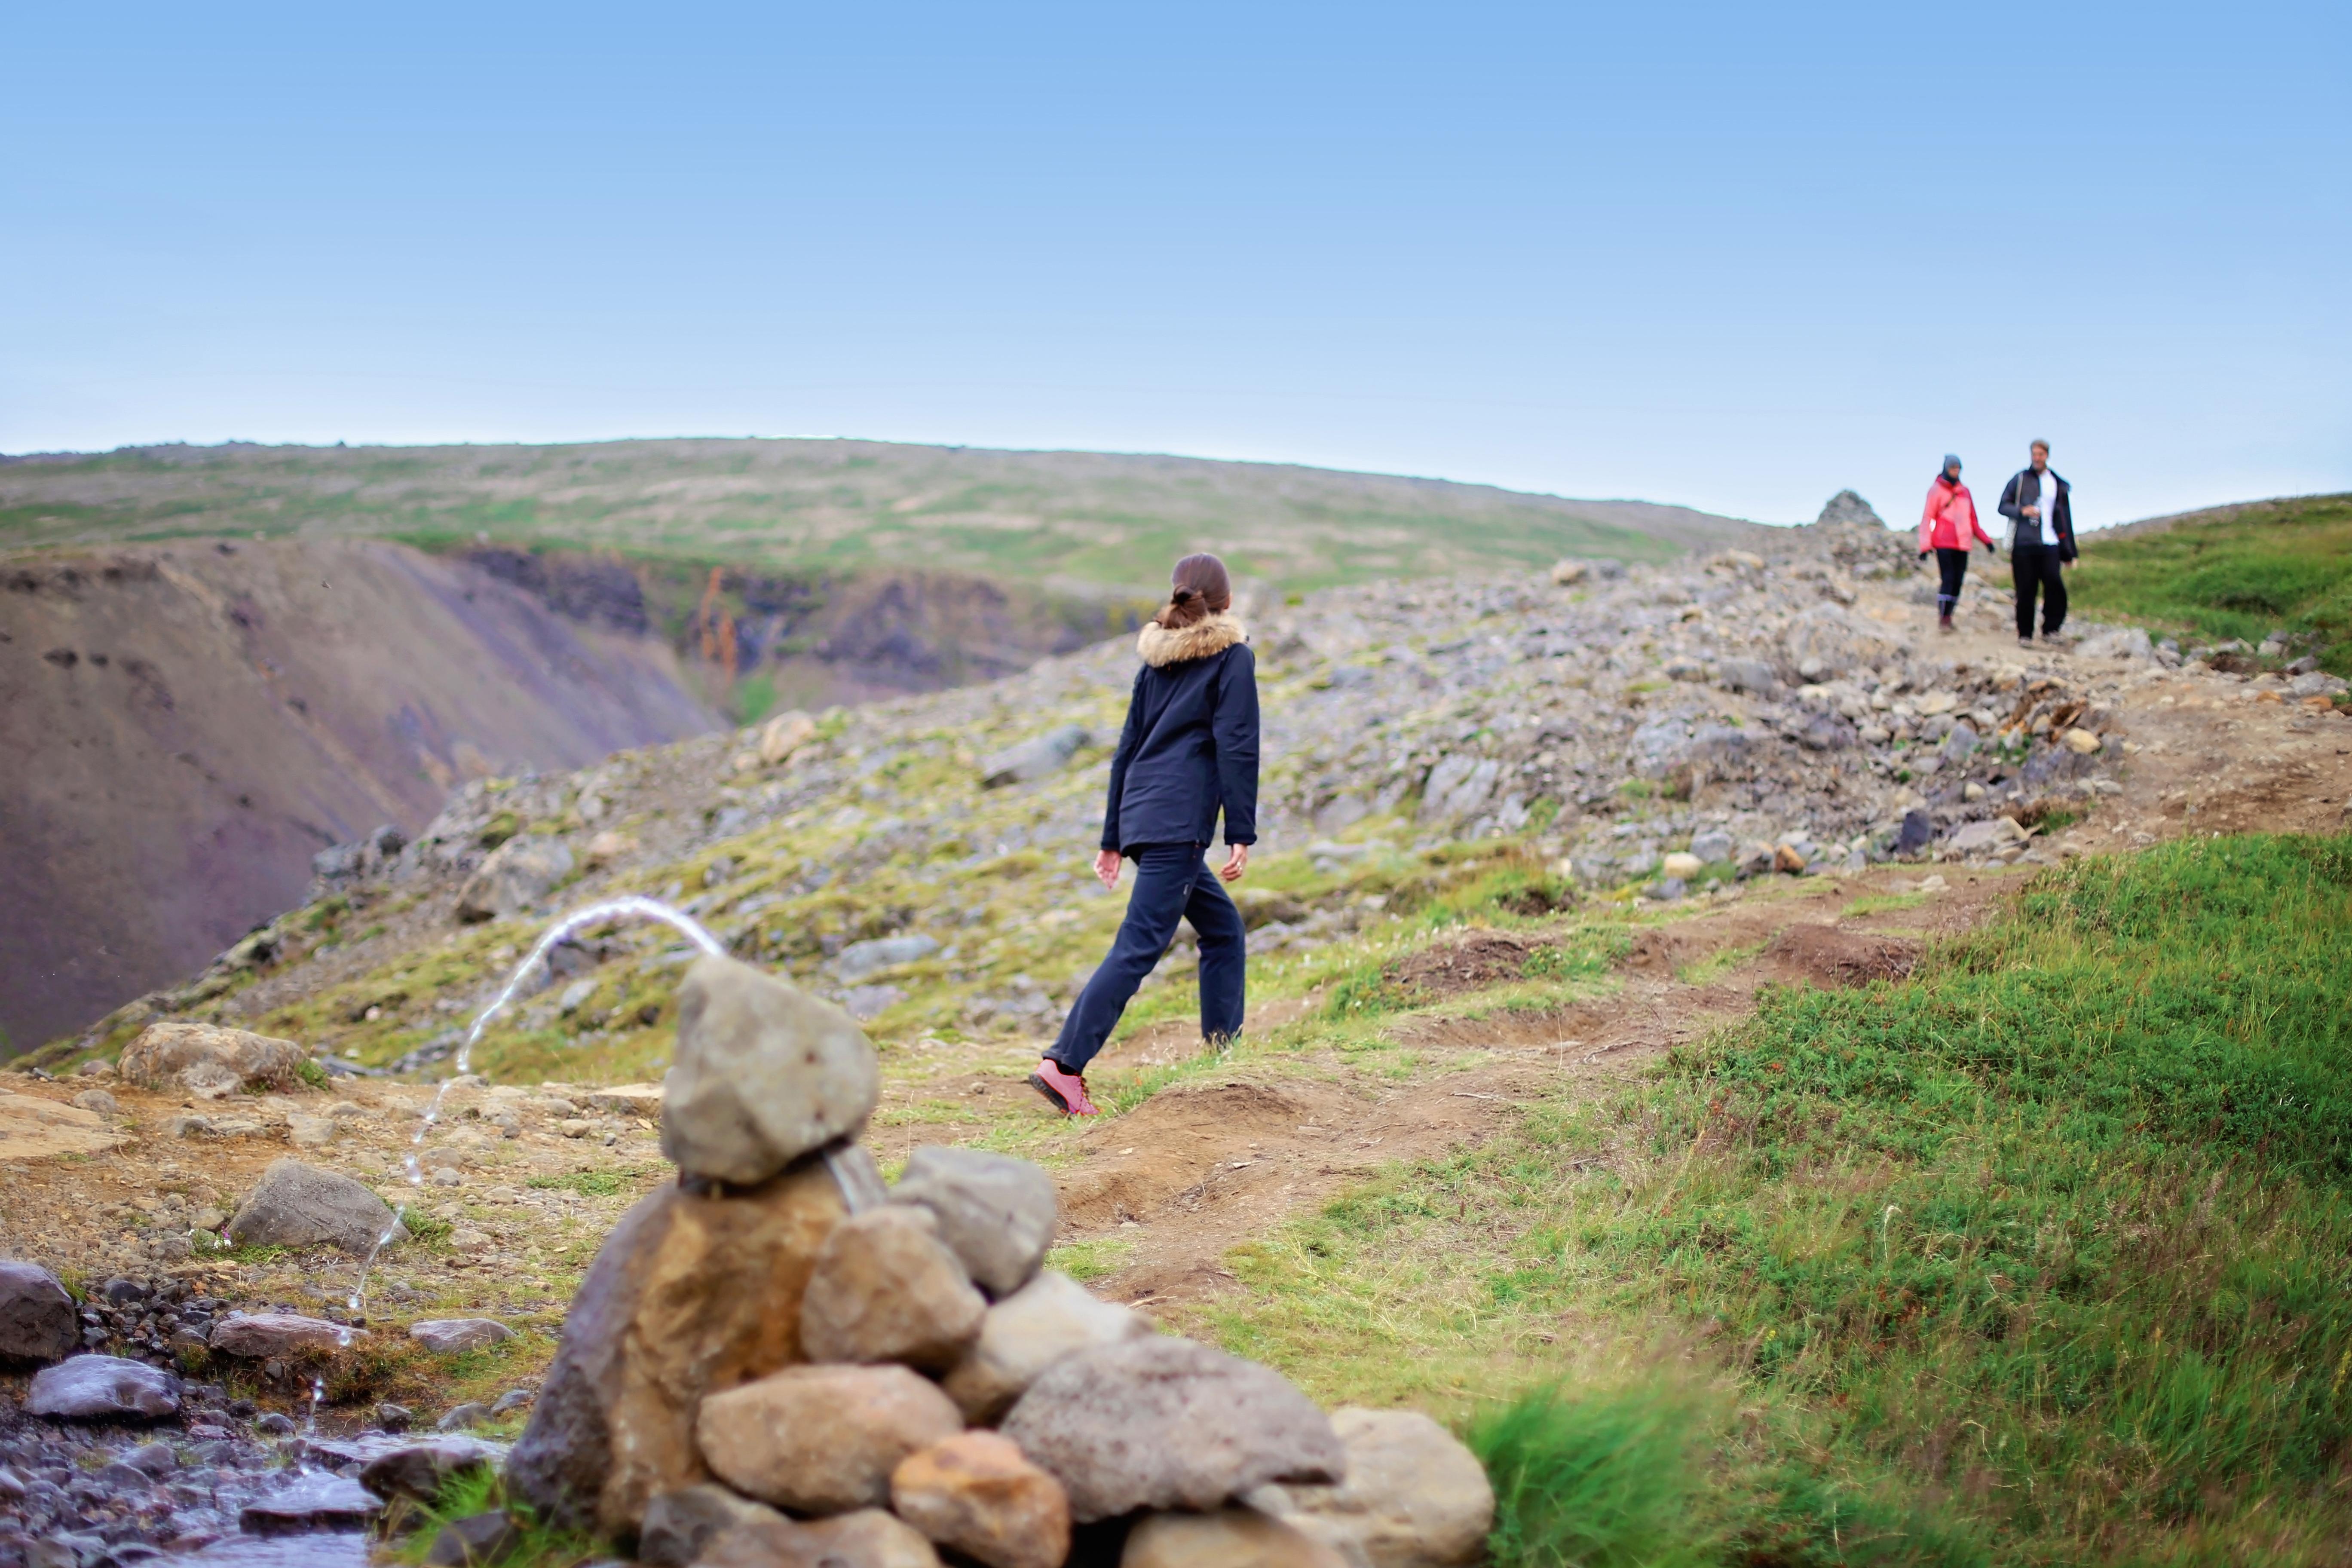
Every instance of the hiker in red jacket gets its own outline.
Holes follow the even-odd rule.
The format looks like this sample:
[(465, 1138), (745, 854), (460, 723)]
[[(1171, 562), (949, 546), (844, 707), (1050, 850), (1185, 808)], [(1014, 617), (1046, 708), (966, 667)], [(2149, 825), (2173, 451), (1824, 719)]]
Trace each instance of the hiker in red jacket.
[(1954, 632), (1952, 616), (1967, 573), (1969, 558), (1975, 543), (1981, 542), (1990, 552), (1997, 547), (1979, 524), (1970, 491), (1960, 481), (1962, 464), (1958, 456), (1947, 454), (1942, 471), (1931, 484), (1918, 528), (1919, 550), (1923, 558), (1932, 551), (1939, 562), (1940, 582), (1937, 601), (1939, 632)]

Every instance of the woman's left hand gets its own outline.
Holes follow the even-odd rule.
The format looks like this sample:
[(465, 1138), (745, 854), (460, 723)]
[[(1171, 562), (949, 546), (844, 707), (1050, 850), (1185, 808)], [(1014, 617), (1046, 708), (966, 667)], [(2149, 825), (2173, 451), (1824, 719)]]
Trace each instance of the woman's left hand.
[(1244, 844), (1229, 845), (1228, 859), (1218, 873), (1224, 881), (1231, 882), (1240, 879), (1244, 873), (1249, 860), (1250, 846)]

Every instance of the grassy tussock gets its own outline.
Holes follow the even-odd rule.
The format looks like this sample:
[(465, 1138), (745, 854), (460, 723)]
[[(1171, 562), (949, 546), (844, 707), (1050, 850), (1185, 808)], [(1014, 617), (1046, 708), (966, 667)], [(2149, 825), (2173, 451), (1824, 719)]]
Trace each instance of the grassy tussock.
[[(1584, 1407), (1595, 1388), (1685, 1363), (1699, 1377), (1680, 1417), (1717, 1502), (1673, 1539), (1705, 1562), (2340, 1562), (2352, 1483), (2352, 982), (2340, 955), (2352, 919), (2352, 839), (2257, 838), (2190, 842), (2046, 874), (2000, 923), (1936, 955), (1910, 982), (1854, 992), (1769, 994), (1756, 1016), (1606, 1106), (1538, 1105), (1494, 1146), (1389, 1175), (1238, 1258), (1251, 1297), (1210, 1325), (1235, 1348), (1269, 1357), (1326, 1394), (1475, 1411), (1479, 1391), (1576, 1374), (1576, 1396), (1540, 1396), (1489, 1448), (1513, 1451), (1620, 1417)], [(1505, 1563), (1684, 1560), (1646, 1542), (1643, 1502), (1605, 1548), (1528, 1523)]]

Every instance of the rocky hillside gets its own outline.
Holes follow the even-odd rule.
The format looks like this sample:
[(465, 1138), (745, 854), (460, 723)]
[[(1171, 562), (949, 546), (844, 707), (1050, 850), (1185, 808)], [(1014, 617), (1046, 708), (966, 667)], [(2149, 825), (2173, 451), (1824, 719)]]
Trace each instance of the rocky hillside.
[(489, 537), (812, 570), (955, 570), (1090, 591), (1156, 593), (1167, 563), (1193, 549), (1219, 550), (1240, 573), (1282, 589), (1418, 574), (1545, 565), (1564, 552), (1648, 561), (1748, 541), (1757, 525), (1681, 508), (1638, 501), (1574, 500), (1435, 480), (1156, 456), (1006, 451), (845, 440), (620, 441), (544, 447), (164, 447), (0, 458), (0, 548), (218, 532), (391, 535), (422, 542)]
[[(2119, 679), (2184, 662), (2135, 632), (2099, 642), (2126, 665), (2014, 649), (1964, 658), (1916, 630), (1925, 584), (1904, 541), (1865, 525), (1825, 524), (1777, 535), (1772, 556), (1729, 551), (1678, 568), (1567, 563), (1549, 575), (1349, 589), (1273, 608), (1255, 626), (1267, 724), (1263, 832), (1273, 858), (1244, 891), (1260, 961), (1277, 964), (1382, 919), (1391, 900), (1424, 900), (1477, 846), (1507, 847), (1533, 868), (1529, 899), (1567, 899), (1573, 886), (1696, 898), (1775, 867), (1845, 869), (1946, 849), (2029, 863), (2049, 853), (2032, 833), (2055, 800), (2096, 792), (2126, 754)], [(889, 1039), (956, 1038), (1045, 1027), (1101, 949), (1119, 909), (1085, 873), (1133, 655), (1121, 640), (989, 684), (619, 753), (585, 771), (478, 778), (406, 844), (354, 847), (312, 893), (189, 985), (141, 1000), (79, 1037), (82, 1050), (109, 1048), (155, 1016), (195, 1016), (298, 1037), (368, 1068), (427, 1068), (452, 1051), (463, 1019), (551, 910), (628, 892), (673, 900), (711, 926), (731, 950), (842, 1002)], [(667, 1051), (670, 938), (643, 926), (612, 929), (562, 951), (539, 998), (492, 1027), (477, 1064), (491, 1072), (621, 1079), (656, 1074)], [(2283, 689), (2325, 708), (2334, 678), (2314, 675)], [(1972, 612), (1999, 625), (2000, 603), (1988, 596)]]
[[(627, 1326), (686, 1318), (773, 1346), (708, 1264), (763, 1201), (695, 1179), (694, 1131), (736, 1136), (733, 1071), (654, 1081), (704, 1033), (697, 944), (668, 926), (600, 918), (550, 952), (462, 1065), (463, 1031), (561, 910), (633, 892), (688, 909), (749, 966), (722, 966), (840, 1043), (857, 1036), (804, 994), (834, 998), (865, 1022), (851, 1143), (834, 1152), (906, 1193), (954, 1146), (1027, 1156), (1055, 1188), (1048, 1268), (1089, 1289), (1053, 1285), (1053, 1352), (1129, 1310), (1273, 1364), (1319, 1405), (1464, 1415), (1498, 1392), (1587, 1373), (1582, 1320), (1511, 1295), (1542, 1266), (1587, 1268), (1549, 1227), (1515, 1243), (1502, 1210), (1558, 1215), (1557, 1192), (1512, 1186), (1536, 1146), (1606, 1207), (1659, 1162), (1677, 1194), (1712, 1122), (1633, 1130), (1650, 1068), (1775, 999), (1905, 975), (1931, 943), (2006, 904), (2034, 865), (2210, 832), (2338, 828), (2352, 782), (2345, 685), (2284, 648), (2174, 647), (2124, 628), (2021, 649), (2000, 594), (1972, 587), (1958, 633), (1940, 637), (1906, 541), (1840, 521), (1667, 568), (1566, 562), (1553, 571), (1307, 595), (1258, 619), (1269, 758), (1265, 840), (1238, 895), (1252, 928), (1249, 1027), (1225, 1052), (1202, 1050), (1181, 939), (1090, 1077), (1107, 1116), (1079, 1124), (1053, 1116), (1022, 1081), (1120, 911), (1085, 875), (1112, 729), (1133, 662), (1122, 642), (1055, 658), (1009, 679), (618, 752), (587, 770), (477, 779), (413, 839), (341, 845), (302, 901), (193, 978), (60, 1038), (0, 1083), (2, 1353), (61, 1363), (28, 1379), (0, 1370), (0, 1564), (152, 1545), (251, 1563), (262, 1531), (356, 1528), (497, 1455), (500, 1439), (604, 1432), (598, 1331), (651, 1347), (704, 1342)], [(785, 1527), (711, 1489), (677, 1489), (679, 1532), (751, 1522), (768, 1557), (886, 1521)], [(1252, 1492), (1244, 1533), (1333, 1504), (1360, 1526), (1380, 1500)], [(795, 1505), (765, 1459), (701, 1435), (714, 1382), (698, 1448), (733, 1485)], [(1447, 1225), (1444, 1266), (1389, 1255), (1372, 1214)], [(518, 1523), (480, 1489), (436, 1497), (457, 1531), (456, 1498), (503, 1551)], [(514, 1548), (534, 1568), (592, 1560), (596, 1543), (538, 1536)], [(1701, 1324), (1690, 1350), (1735, 1380), (1754, 1352)], [(1463, 1337), (1464, 1306), (1507, 1315), (1508, 1345)], [(309, 1537), (302, 1562), (358, 1563), (360, 1537)], [(932, 1528), (927, 1490), (874, 1492), (861, 1493)], [(561, 1475), (592, 1490), (606, 1469), (567, 1440)], [(1052, 1432), (1010, 1422), (1031, 1464), (1056, 1454)], [(1349, 1472), (1381, 1473), (1343, 1409)], [(1854, 1518), (1843, 1495), (1820, 1505), (1819, 1539)], [(1046, 1222), (1041, 1190), (1031, 1187), (1024, 1270)], [(401, 1427), (431, 1426), (445, 1459), (420, 1458)], [(703, 1546), (639, 1542), (647, 1560), (689, 1562)], [(1118, 1560), (1078, 1527), (1070, 1563)], [(676, 1379), (645, 1410), (680, 1428)], [(1459, 1562), (1425, 1539), (1395, 1563)], [(752, 1381), (744, 1405), (796, 1392)]]

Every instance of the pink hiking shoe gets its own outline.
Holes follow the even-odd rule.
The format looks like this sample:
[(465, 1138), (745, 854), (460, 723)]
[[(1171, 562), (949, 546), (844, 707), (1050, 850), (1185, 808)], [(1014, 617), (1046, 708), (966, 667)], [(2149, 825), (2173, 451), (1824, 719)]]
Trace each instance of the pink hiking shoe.
[(1100, 1114), (1099, 1110), (1088, 1098), (1082, 1078), (1068, 1072), (1059, 1064), (1049, 1058), (1044, 1058), (1026, 1081), (1059, 1110), (1070, 1116), (1089, 1116)]

